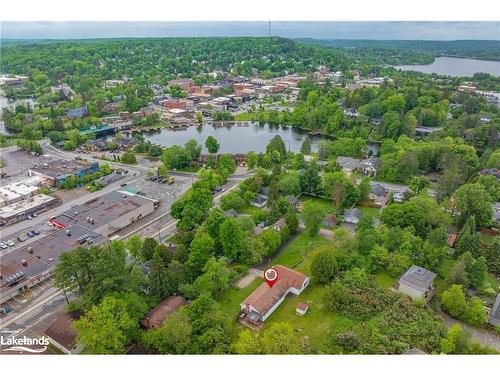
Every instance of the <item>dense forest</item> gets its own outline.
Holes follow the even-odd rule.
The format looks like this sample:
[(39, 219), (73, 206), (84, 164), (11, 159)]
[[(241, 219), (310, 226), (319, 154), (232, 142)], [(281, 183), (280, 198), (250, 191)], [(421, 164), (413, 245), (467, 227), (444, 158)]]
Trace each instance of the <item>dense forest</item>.
[[(346, 39), (330, 40), (300, 39), (300, 41), (339, 48), (355, 49), (367, 53), (376, 51), (382, 49), (386, 49), (398, 51), (404, 55), (416, 56), (420, 53), (427, 57), (432, 56), (449, 56), (480, 59), (485, 60), (500, 61), (500, 42), (491, 40), (467, 40), (445, 41), (409, 40), (344, 40)], [(426, 61), (421, 62), (426, 64)]]

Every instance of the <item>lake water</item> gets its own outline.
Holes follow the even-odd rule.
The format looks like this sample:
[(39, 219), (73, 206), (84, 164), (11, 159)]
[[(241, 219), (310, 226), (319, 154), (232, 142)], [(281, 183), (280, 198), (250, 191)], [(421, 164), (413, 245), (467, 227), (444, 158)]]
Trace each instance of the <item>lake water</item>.
[[(262, 125), (254, 123), (244, 127), (233, 125), (229, 127), (216, 127), (212, 125), (204, 125), (201, 127), (190, 127), (180, 130), (165, 129), (157, 130), (145, 131), (141, 133), (145, 139), (157, 144), (168, 147), (175, 145), (184, 145), (189, 139), (195, 139), (198, 143), (203, 145), (203, 152), (206, 152), (204, 144), (208, 136), (212, 136), (217, 139), (221, 146), (220, 153), (246, 153), (250, 151), (254, 151), (258, 153), (264, 151), (269, 141), (276, 135), (280, 135), (286, 146), (291, 151), (296, 152), (300, 151), (301, 146), (307, 135), (306, 131), (289, 126), (271, 126), (266, 124)], [(311, 136), (312, 149), (316, 150), (317, 142), (323, 138), (316, 136)]]
[(489, 61), (470, 59), (443, 57), (437, 57), (432, 64), (424, 65), (409, 65), (395, 66), (395, 69), (416, 71), (430, 74), (435, 73), (441, 75), (447, 75), (455, 77), (472, 76), (476, 73), (481, 72), (488, 73), (495, 76), (500, 76), (500, 61)]
[(3, 92), (0, 89), (0, 132), (9, 134), (9, 131), (5, 129), (2, 119), (2, 113), (3, 113), (2, 109), (5, 108), (9, 107), (13, 109), (16, 105), (21, 104), (25, 105), (29, 103), (33, 108), (36, 102), (35, 100), (30, 98), (22, 99), (12, 99), (5, 97)]

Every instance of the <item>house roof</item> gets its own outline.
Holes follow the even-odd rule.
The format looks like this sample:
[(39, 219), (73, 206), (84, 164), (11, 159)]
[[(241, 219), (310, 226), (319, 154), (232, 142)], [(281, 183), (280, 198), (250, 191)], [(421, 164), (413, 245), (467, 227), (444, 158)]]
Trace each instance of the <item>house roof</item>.
[(255, 237), (256, 236), (260, 235), (263, 231), (264, 230), (263, 228), (259, 226), (255, 226), (252, 231), (252, 233)]
[(418, 355), (427, 354), (426, 352), (418, 348), (412, 348), (403, 353), (403, 354), (408, 355)]
[(326, 214), (323, 219), (323, 222), (327, 222), (335, 224), (337, 223), (337, 219), (334, 215), (330, 214)]
[(373, 167), (374, 169), (378, 169), (379, 163), (379, 159), (376, 157), (373, 156), (360, 162), (358, 167), (360, 168), (364, 168)]
[(273, 287), (269, 287), (266, 283), (263, 283), (252, 292), (242, 303), (242, 305), (250, 305), (262, 315), (265, 315), (288, 291), (292, 287), (298, 289), (300, 289), (307, 277), (304, 275), (287, 267), (280, 265), (275, 265), (273, 268), (278, 272), (278, 278)]
[(388, 192), (386, 188), (379, 184), (373, 184), (371, 187), (371, 192), (376, 196), (381, 197), (386, 196)]
[(286, 195), (286, 198), (288, 202), (289, 203), (293, 206), (295, 207), (298, 203), (299, 202), (297, 198), (298, 197), (296, 197), (292, 195), (288, 195), (287, 197)]
[(436, 274), (422, 267), (413, 265), (400, 277), (399, 282), (400, 284), (404, 284), (410, 287), (419, 291), (423, 292), (427, 291), (427, 290), (437, 276)]
[(362, 211), (356, 208), (352, 208), (354, 209), (349, 209), (345, 211), (344, 216), (345, 217), (355, 217), (359, 219), (363, 215)]
[(273, 225), (279, 227), (280, 229), (286, 226), (287, 224), (285, 219), (283, 218), (280, 219)]
[(53, 340), (66, 348), (66, 349), (71, 350), (74, 348), (76, 340), (77, 331), (73, 328), (72, 323), (76, 320), (80, 318), (83, 314), (82, 312), (78, 312), (70, 313), (65, 312), (58, 315), (54, 323), (45, 331), (45, 334)]
[(297, 305), (297, 309), (303, 311), (307, 310), (309, 306), (308, 304), (302, 302)]
[(175, 311), (180, 307), (188, 304), (187, 300), (180, 296), (170, 296), (165, 299), (159, 304), (149, 312), (146, 315), (141, 321), (142, 325), (149, 328), (154, 327), (160, 327), (169, 314)]
[(224, 215), (227, 217), (234, 217), (232, 218), (238, 217), (238, 215), (237, 211), (233, 209), (230, 209), (226, 211), (225, 210)]
[(337, 164), (338, 164), (344, 168), (348, 168), (353, 169), (357, 168), (360, 163), (360, 160), (349, 157), (338, 156), (336, 160)]
[(447, 243), (449, 247), (453, 247), (457, 238), (457, 234), (453, 233), (449, 234), (449, 235)]

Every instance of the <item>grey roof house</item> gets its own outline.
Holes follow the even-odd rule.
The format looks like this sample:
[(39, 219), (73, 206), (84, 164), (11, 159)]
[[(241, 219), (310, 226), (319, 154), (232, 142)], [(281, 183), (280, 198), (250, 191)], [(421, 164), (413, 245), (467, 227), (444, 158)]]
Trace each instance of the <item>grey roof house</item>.
[(488, 322), (492, 325), (496, 327), (500, 327), (500, 294), (497, 294), (495, 302), (490, 314)]
[(349, 173), (355, 171), (358, 167), (361, 161), (359, 159), (355, 159), (350, 157), (346, 157), (341, 156), (337, 157), (336, 162), (339, 166), (341, 166), (344, 172)]
[(433, 282), (437, 275), (431, 271), (419, 266), (413, 265), (398, 279), (398, 290), (402, 293), (407, 295), (413, 299), (427, 299), (433, 296), (435, 289)]
[(377, 174), (379, 167), (379, 159), (376, 157), (371, 156), (373, 157), (371, 157), (360, 162), (357, 168), (360, 172), (366, 175), (373, 176)]
[(66, 116), (70, 119), (82, 118), (88, 114), (88, 111), (87, 106), (83, 106), (83, 107), (72, 109), (71, 109), (68, 111)]
[(345, 211), (344, 216), (344, 221), (349, 223), (356, 224), (358, 223), (360, 218), (362, 217), (363, 213), (362, 211), (356, 208), (352, 209), (349, 209)]

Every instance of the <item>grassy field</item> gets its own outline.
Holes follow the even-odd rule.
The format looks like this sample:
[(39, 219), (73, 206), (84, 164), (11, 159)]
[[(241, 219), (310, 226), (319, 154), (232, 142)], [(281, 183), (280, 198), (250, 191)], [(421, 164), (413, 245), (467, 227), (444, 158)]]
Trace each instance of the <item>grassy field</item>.
[(380, 286), (383, 287), (387, 288), (394, 287), (396, 283), (396, 279), (390, 276), (387, 272), (383, 271), (375, 275), (375, 283)]
[(239, 333), (244, 327), (236, 321), (237, 316), (240, 309), (240, 303), (255, 289), (262, 283), (262, 278), (256, 278), (253, 282), (246, 287), (247, 288), (240, 289), (233, 287), (223, 293), (223, 294), (218, 300), (223, 311), (228, 317), (232, 322), (232, 330), (231, 335), (233, 340), (237, 338)]
[[(340, 328), (346, 326), (350, 322), (347, 318), (340, 317), (326, 308), (323, 303), (324, 285), (317, 284), (313, 281), (300, 296), (289, 295), (273, 314), (266, 320), (263, 330), (268, 329), (273, 322), (286, 322), (290, 324), (299, 337), (308, 337), (310, 348), (315, 352), (324, 350), (325, 335), (330, 331), (332, 326)], [(287, 266), (310, 276), (310, 264), (315, 253), (325, 249), (335, 251), (330, 241), (319, 236), (312, 238), (302, 232), (289, 242), (283, 252), (273, 260), (272, 264), (279, 264)], [(238, 323), (235, 318), (239, 310), (239, 303), (245, 299), (263, 280), (257, 279), (244, 289), (233, 289), (226, 291), (220, 299), (221, 306), (231, 319), (235, 319), (232, 323), (232, 340), (237, 339), (238, 334), (245, 328)], [(306, 302), (309, 306), (309, 310), (305, 316), (297, 315), (295, 310), (298, 302)]]
[(357, 208), (361, 210), (363, 213), (364, 214), (374, 217), (377, 217), (379, 214), (379, 208), (361, 206), (357, 206)]
[(321, 205), (326, 213), (334, 213), (335, 209), (334, 208), (333, 202), (322, 198), (316, 197), (306, 196), (302, 196), (300, 199), (303, 203), (307, 201), (312, 201)]
[(487, 235), (483, 233), (478, 232), (480, 239), (481, 242), (486, 245), (489, 246), (493, 245), (493, 242), (495, 237)]
[(306, 252), (307, 254), (307, 258), (311, 258), (311, 255), (321, 246), (331, 245), (331, 242), (319, 236), (312, 238), (308, 236), (304, 231), (292, 239), (286, 249), (273, 260), (273, 264), (280, 264), (292, 268), (298, 268), (302, 263), (306, 261)]
[(258, 117), (258, 113), (254, 112), (243, 112), (245, 113), (241, 113), (234, 116), (234, 120), (237, 121), (256, 121)]

